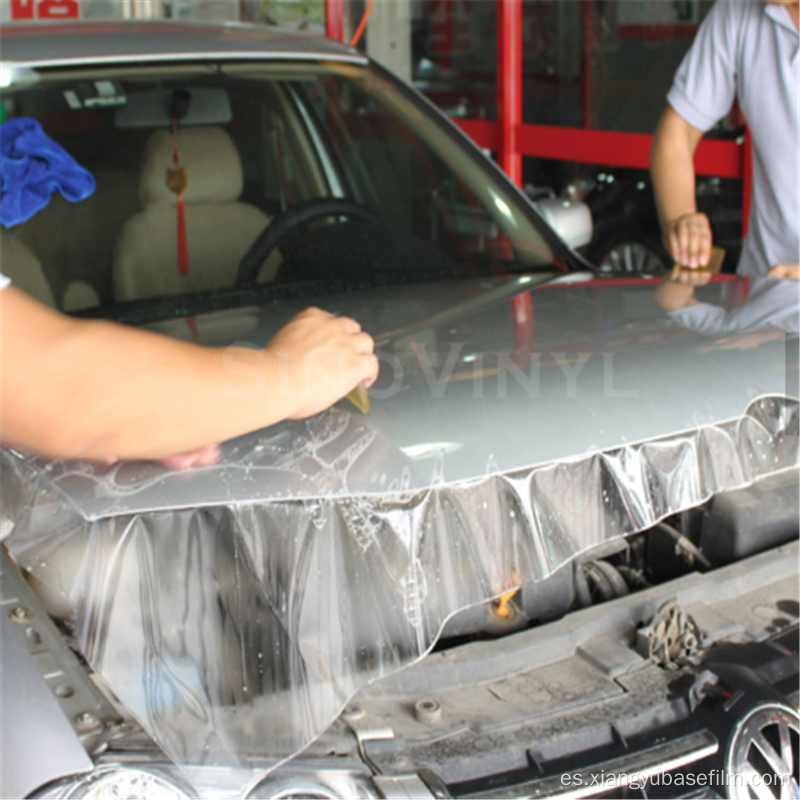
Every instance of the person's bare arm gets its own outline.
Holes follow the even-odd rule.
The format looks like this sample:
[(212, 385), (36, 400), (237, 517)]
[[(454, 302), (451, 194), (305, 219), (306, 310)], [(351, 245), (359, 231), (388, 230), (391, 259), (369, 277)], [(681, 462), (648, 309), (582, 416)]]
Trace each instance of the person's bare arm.
[(779, 279), (800, 280), (800, 265), (796, 264), (779, 264), (772, 267), (767, 273), (768, 277)]
[(303, 312), (282, 329), (264, 349), (208, 348), (107, 322), (77, 320), (48, 309), (12, 286), (0, 292), (0, 439), (22, 449), (55, 458), (116, 459), (160, 459), (204, 447), (289, 418), (303, 418), (325, 409), (363, 381), (371, 385), (378, 373), (373, 341), (355, 321), (312, 309)]
[(673, 108), (668, 105), (658, 125), (651, 151), (651, 172), (656, 200), (665, 246), (677, 263), (694, 268), (704, 266), (711, 257), (712, 234), (708, 218), (697, 211), (696, 198), (696, 183), (693, 159), (696, 148), (704, 133), (686, 122)]

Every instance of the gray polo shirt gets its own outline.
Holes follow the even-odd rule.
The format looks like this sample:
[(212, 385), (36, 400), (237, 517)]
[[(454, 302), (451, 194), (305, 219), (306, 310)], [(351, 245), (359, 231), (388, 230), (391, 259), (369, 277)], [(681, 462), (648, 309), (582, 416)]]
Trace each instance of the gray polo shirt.
[(800, 38), (786, 8), (759, 0), (717, 0), (699, 30), (693, 45), (680, 66), (667, 99), (674, 110), (690, 124), (701, 131), (707, 131), (728, 113), (736, 96), (750, 128), (753, 146), (753, 189), (749, 227), (738, 269), (739, 273), (752, 278), (763, 274), (776, 263), (800, 263), (798, 162), (800, 147), (800, 128), (798, 108), (798, 77), (800, 66)]
[(703, 302), (669, 313), (670, 318), (693, 331), (708, 336), (741, 333), (748, 333), (774, 327), (790, 334), (797, 334), (800, 329), (800, 284), (797, 280), (762, 277), (753, 281), (752, 289), (745, 303), (729, 311), (721, 307)]

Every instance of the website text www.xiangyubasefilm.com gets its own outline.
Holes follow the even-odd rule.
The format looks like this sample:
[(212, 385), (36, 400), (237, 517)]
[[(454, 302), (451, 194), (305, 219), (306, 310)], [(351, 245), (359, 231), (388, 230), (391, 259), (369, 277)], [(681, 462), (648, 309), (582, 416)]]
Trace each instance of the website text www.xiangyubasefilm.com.
[(648, 788), (667, 787), (707, 788), (740, 786), (765, 787), (782, 787), (791, 785), (792, 776), (753, 772), (747, 776), (718, 769), (705, 771), (650, 774), (628, 772), (562, 773), (561, 784), (566, 788), (579, 789), (589, 787), (598, 792), (624, 787), (636, 790)]

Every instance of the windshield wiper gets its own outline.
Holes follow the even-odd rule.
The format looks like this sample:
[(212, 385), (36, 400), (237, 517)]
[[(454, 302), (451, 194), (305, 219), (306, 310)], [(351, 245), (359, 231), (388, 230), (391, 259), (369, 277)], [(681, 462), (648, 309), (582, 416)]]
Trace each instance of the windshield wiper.
[[(373, 272), (364, 277), (353, 276), (262, 284), (258, 286), (217, 290), (212, 292), (195, 292), (129, 301), (73, 312), (73, 316), (81, 318), (100, 318), (135, 326), (143, 326), (168, 320), (223, 311), (245, 307), (296, 303), (312, 296), (343, 294), (391, 286), (456, 280), (505, 279), (500, 285), (467, 302), (478, 306), (504, 299), (548, 281), (568, 276), (556, 272), (554, 265), (543, 265), (540, 271), (520, 273), (510, 272), (505, 276), (488, 271), (484, 274), (466, 274), (454, 264), (438, 269)], [(462, 303), (460, 313), (467, 310)]]
[(332, 282), (327, 280), (310, 280), (287, 283), (275, 283), (243, 288), (222, 289), (211, 292), (195, 292), (129, 301), (73, 312), (72, 316), (83, 318), (100, 318), (136, 326), (149, 324), (171, 319), (204, 314), (255, 305), (289, 303), (309, 295), (334, 290)]

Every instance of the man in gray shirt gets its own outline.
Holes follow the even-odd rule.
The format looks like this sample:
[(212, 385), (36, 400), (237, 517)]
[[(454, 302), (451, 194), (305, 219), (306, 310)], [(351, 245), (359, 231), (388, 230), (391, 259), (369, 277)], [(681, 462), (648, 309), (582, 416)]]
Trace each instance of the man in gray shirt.
[(800, 267), (780, 265), (770, 269), (767, 274), (753, 280), (751, 290), (745, 302), (735, 308), (727, 309), (715, 304), (698, 300), (694, 296), (695, 288), (707, 285), (711, 279), (710, 272), (691, 272), (692, 283), (682, 283), (666, 280), (659, 284), (654, 295), (654, 301), (667, 312), (672, 320), (697, 333), (708, 336), (724, 336), (740, 334), (767, 334), (767, 339), (776, 338), (786, 334), (796, 336), (800, 330)]
[[(737, 272), (752, 279), (763, 275), (777, 264), (798, 264), (800, 209), (798, 198), (798, 153), (800, 146), (798, 115), (798, 72), (800, 61), (800, 2), (796, 0), (718, 0), (700, 28), (693, 45), (682, 62), (667, 98), (669, 105), (661, 118), (651, 152), (651, 170), (665, 245), (677, 263), (690, 267), (703, 267), (711, 257), (712, 235), (707, 216), (697, 212), (693, 155), (702, 135), (726, 115), (737, 98), (751, 131), (753, 147), (753, 189), (749, 229)], [(675, 273), (672, 280), (680, 280), (680, 273)]]

